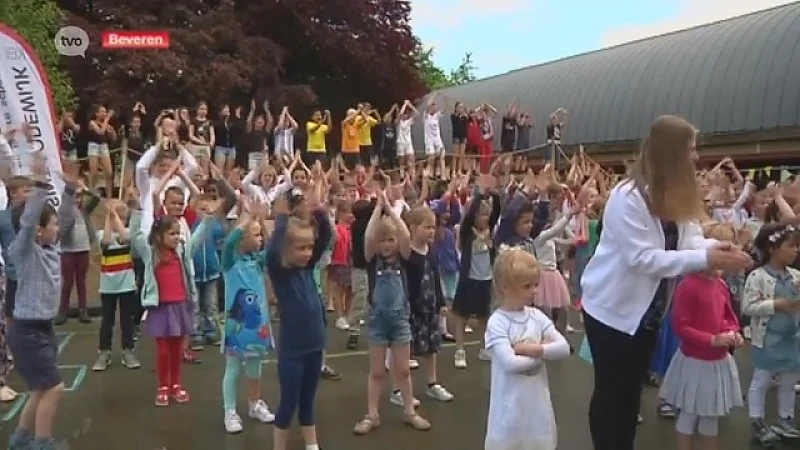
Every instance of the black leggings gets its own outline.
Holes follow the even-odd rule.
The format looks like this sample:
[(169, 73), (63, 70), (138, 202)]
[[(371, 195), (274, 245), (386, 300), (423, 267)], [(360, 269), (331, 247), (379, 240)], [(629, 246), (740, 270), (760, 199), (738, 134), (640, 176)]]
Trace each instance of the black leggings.
[(302, 427), (314, 425), (314, 407), (317, 389), (321, 374), (323, 358), (323, 351), (319, 351), (299, 356), (285, 357), (278, 356), (277, 368), (280, 387), (280, 398), (275, 420), (274, 426), (280, 429), (288, 429), (297, 410), (299, 423)]
[(134, 350), (133, 327), (134, 315), (139, 309), (135, 306), (140, 303), (135, 291), (109, 294), (105, 293), (101, 294), (102, 318), (99, 336), (99, 350), (111, 350), (112, 344), (113, 331), (115, 323), (117, 307), (117, 303), (119, 303), (119, 310), (121, 337), (121, 348), (124, 350)]
[(594, 450), (633, 450), (641, 399), (642, 381), (646, 375), (658, 335), (658, 330), (649, 330), (642, 327), (632, 336), (605, 325), (584, 312), (584, 325), (593, 360), (594, 372), (594, 389), (591, 399), (589, 411), (590, 429)]

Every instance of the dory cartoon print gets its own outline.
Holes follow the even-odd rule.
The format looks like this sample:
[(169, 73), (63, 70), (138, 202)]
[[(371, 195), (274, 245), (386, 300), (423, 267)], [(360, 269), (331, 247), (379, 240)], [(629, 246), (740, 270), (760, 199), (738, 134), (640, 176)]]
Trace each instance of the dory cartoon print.
[(236, 293), (232, 304), (226, 318), (226, 326), (225, 347), (244, 353), (256, 353), (261, 354), (273, 348), (270, 326), (264, 319), (264, 313), (261, 308), (263, 303), (256, 292), (250, 289), (241, 288)]

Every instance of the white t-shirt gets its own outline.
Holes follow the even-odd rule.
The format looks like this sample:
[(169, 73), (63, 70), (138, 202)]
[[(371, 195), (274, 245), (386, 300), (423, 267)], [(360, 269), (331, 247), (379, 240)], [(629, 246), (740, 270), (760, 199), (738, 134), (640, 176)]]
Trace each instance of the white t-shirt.
[(398, 133), (397, 140), (398, 144), (403, 144), (410, 145), (412, 141), (411, 134), (411, 129), (413, 122), (413, 118), (409, 118), (407, 119), (400, 119), (398, 123)]
[[(136, 165), (135, 181), (140, 195), (140, 205), (142, 210), (141, 229), (143, 233), (148, 237), (154, 220), (154, 207), (152, 195), (153, 190), (158, 187), (159, 179), (149, 175), (150, 167), (156, 157), (158, 150), (158, 146), (154, 145), (144, 153)], [(187, 176), (191, 176), (199, 167), (197, 161), (187, 150), (181, 148), (180, 157), (182, 162)], [(177, 176), (173, 176), (167, 183), (165, 190), (170, 187), (175, 186), (179, 187), (184, 193), (184, 197), (188, 200), (190, 193), (188, 186)], [(164, 191), (160, 195), (162, 202), (164, 198)]]
[(294, 130), (290, 127), (286, 128), (277, 130), (275, 132), (275, 154), (282, 155), (292, 155), (294, 152)]
[[(555, 328), (552, 322), (544, 313), (533, 307), (526, 307), (519, 311), (496, 310), (489, 319), (485, 336), (486, 348), (491, 354), (491, 379), (490, 398), (485, 445), (485, 449), (498, 450), (533, 449), (542, 450), (555, 450), (557, 446), (557, 429), (551, 400), (547, 373), (544, 360), (565, 358), (569, 356), (569, 345), (566, 340)], [(545, 345), (544, 356), (540, 359), (515, 354), (513, 346), (520, 342), (541, 343), (546, 340), (551, 341)]]
[(398, 217), (402, 217), (404, 213), (410, 210), (409, 204), (402, 199), (398, 199), (393, 202), (391, 209)]
[(426, 147), (431, 146), (440, 146), (442, 141), (440, 131), (440, 124), (441, 112), (438, 111), (432, 114), (425, 112), (424, 121), (424, 136)]

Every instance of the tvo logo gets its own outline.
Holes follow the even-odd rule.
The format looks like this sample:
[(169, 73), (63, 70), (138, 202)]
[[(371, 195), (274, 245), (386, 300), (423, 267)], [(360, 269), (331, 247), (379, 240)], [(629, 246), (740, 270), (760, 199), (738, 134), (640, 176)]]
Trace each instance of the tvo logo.
[(80, 56), (85, 58), (85, 54), (90, 42), (88, 34), (82, 28), (74, 26), (67, 26), (59, 30), (56, 34), (54, 40), (55, 47), (60, 54), (66, 56)]

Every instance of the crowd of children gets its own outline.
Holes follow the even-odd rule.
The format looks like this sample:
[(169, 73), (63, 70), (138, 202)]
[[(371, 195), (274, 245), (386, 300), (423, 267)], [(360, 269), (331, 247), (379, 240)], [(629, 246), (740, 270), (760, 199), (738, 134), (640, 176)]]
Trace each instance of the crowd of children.
[[(113, 180), (102, 197), (90, 179), (83, 182), (74, 163), (63, 161), (64, 192), (57, 210), (45, 201), (50, 188), (45, 160), (37, 154), (27, 176), (16, 175), (6, 166), (2, 172), (9, 203), (0, 215), (0, 238), (4, 255), (6, 328), (0, 328), (0, 368), (14, 365), (31, 392), (9, 449), (52, 449), (52, 423), (63, 388), (56, 364), (54, 326), (65, 322), (73, 285), (78, 289), (79, 320), (91, 322), (86, 306), (86, 275), (92, 250), (99, 246), (102, 315), (95, 372), (112, 365), (112, 333), (119, 309), (122, 365), (132, 370), (141, 367), (135, 351), (139, 332), (155, 341), (156, 406), (190, 402), (190, 394), (182, 380), (182, 362), (198, 362), (193, 353), (209, 345), (220, 346), (226, 367), (221, 385), (224, 429), (231, 434), (244, 429), (235, 401), (242, 365), (246, 381), (249, 419), (274, 425), (274, 450), (284, 450), (295, 412), (308, 450), (318, 450), (314, 406), (319, 378), (340, 376), (325, 364), (327, 308), (337, 329), (349, 333), (348, 348), (360, 347), (362, 327), (369, 352), (366, 415), (353, 427), (357, 436), (374, 432), (381, 424), (379, 406), (388, 369), (391, 402), (403, 407), (405, 424), (422, 431), (433, 425), (418, 413), (410, 371), (421, 364), (426, 374), (425, 396), (446, 403), (454, 398), (436, 372), (443, 340), (455, 341), (454, 367), (468, 369), (465, 337), (473, 320), (487, 332), (477, 358), (492, 361), (491, 395), (485, 448), (555, 450), (557, 434), (544, 361), (567, 357), (572, 349), (565, 339), (570, 313), (580, 309), (580, 278), (602, 231), (603, 210), (608, 191), (625, 177), (599, 165), (579, 150), (562, 172), (523, 151), (482, 158), (444, 158), (441, 137), (425, 134), (427, 160), (404, 159), (399, 169), (380, 168), (369, 148), (325, 159), (314, 152), (313, 136), (330, 128), (330, 112), (317, 114), (308, 124), (309, 152), (294, 153), (289, 133), (298, 126), (285, 107), (275, 127), (266, 104), (267, 116), (250, 114), (245, 126), (249, 134), (275, 128), (276, 154), (266, 153), (265, 137), (245, 176), (238, 168), (227, 122), (212, 126), (199, 107), (196, 120), (181, 124), (188, 113), (158, 115), (157, 144), (128, 152), (130, 175), (103, 172)], [(794, 422), (794, 389), (800, 378), (800, 274), (795, 269), (800, 239), (800, 182), (746, 179), (728, 158), (699, 174), (710, 221), (702, 224), (707, 237), (740, 245), (754, 253), (759, 266), (748, 273), (701, 272), (685, 276), (677, 285), (659, 343), (659, 358), (669, 361), (661, 372), (661, 414), (675, 413), (680, 450), (690, 449), (695, 439), (707, 449), (716, 448), (717, 420), (743, 404), (738, 372), (731, 353), (750, 337), (755, 370), (747, 397), (754, 439), (764, 445), (800, 436)], [(390, 123), (397, 112), (397, 156), (406, 156), (404, 128), (416, 110), (407, 102), (382, 119), (367, 103), (354, 109), (343, 124), (343, 135), (363, 132), (352, 124)], [(261, 359), (276, 351), (280, 394), (274, 414), (260, 394)], [(95, 136), (88, 156), (107, 157), (110, 128), (102, 107), (89, 125)], [(778, 422), (766, 424), (764, 398), (769, 384), (778, 382)], [(503, 122), (509, 127), (532, 126), (513, 106)], [(428, 132), (439, 117), (434, 98), (425, 119)], [(0, 399), (16, 395), (0, 378)], [(274, 316), (280, 315), (280, 337), (273, 338)], [(112, 194), (116, 174), (122, 181), (118, 198)], [(452, 120), (463, 120), (464, 108), (457, 104)], [(65, 115), (61, 134), (76, 128)], [(207, 151), (218, 137), (214, 162)], [(560, 134), (561, 112), (552, 119)], [(145, 108), (137, 103), (137, 121)]]

